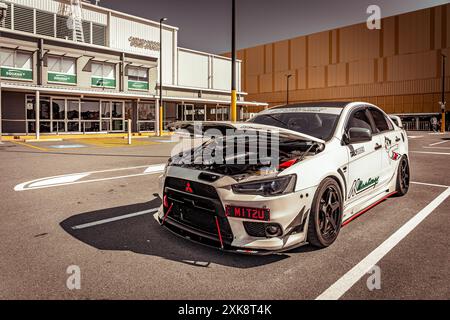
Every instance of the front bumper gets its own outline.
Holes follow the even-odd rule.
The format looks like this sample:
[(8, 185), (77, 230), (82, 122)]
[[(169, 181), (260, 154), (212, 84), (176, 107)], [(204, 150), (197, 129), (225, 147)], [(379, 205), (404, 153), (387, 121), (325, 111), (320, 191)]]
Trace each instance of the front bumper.
[[(285, 195), (270, 197), (237, 194), (233, 193), (230, 186), (236, 182), (229, 177), (223, 177), (211, 183), (198, 178), (201, 171), (177, 167), (169, 167), (165, 176), (161, 177), (160, 185), (162, 198), (167, 197), (166, 208), (163, 204), (158, 213), (158, 221), (173, 232), (193, 241), (230, 251), (248, 254), (268, 254), (287, 250), (306, 243), (306, 227), (310, 209), (315, 190), (313, 187)], [(228, 205), (240, 207), (263, 208), (270, 208), (270, 223), (276, 223), (282, 228), (282, 235), (275, 237), (270, 237), (260, 234), (256, 237), (254, 232), (249, 229), (249, 225), (257, 228), (266, 222), (231, 217), (225, 216), (225, 208)], [(168, 181), (175, 180), (179, 182), (190, 182), (195, 187), (192, 194), (187, 193), (178, 186), (169, 185)], [(222, 237), (222, 244), (216, 226), (213, 220), (217, 217)], [(195, 215), (195, 219), (184, 219), (183, 215), (186, 215), (186, 210), (188, 215)], [(178, 208), (166, 214), (170, 205)], [(180, 214), (179, 205), (188, 209), (183, 209)], [(196, 219), (196, 223), (191, 222)]]

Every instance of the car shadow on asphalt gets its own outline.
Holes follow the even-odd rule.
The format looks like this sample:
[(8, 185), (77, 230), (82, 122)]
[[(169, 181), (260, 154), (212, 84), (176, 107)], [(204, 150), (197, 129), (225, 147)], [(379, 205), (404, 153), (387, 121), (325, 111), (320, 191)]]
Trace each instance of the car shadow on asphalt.
[(112, 218), (158, 207), (162, 203), (158, 197), (148, 202), (83, 213), (68, 218), (60, 223), (61, 227), (74, 238), (86, 244), (99, 250), (131, 251), (140, 254), (160, 257), (169, 260), (198, 267), (209, 267), (210, 263), (226, 266), (241, 268), (252, 268), (277, 262), (290, 257), (285, 254), (276, 254), (265, 256), (251, 256), (225, 252), (198, 244), (173, 234), (166, 229), (160, 226), (151, 213), (81, 229), (73, 228), (76, 226), (105, 219)]

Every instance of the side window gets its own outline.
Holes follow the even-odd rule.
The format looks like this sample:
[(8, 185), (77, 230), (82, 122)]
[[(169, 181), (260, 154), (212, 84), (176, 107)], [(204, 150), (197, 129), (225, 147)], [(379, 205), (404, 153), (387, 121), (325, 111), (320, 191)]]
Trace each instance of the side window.
[(372, 133), (372, 129), (370, 121), (368, 117), (367, 116), (366, 111), (364, 108), (353, 113), (350, 118), (347, 125), (347, 130), (352, 127), (369, 129)]
[(374, 109), (371, 108), (370, 111), (374, 121), (376, 128), (379, 133), (387, 131), (391, 130), (389, 125), (388, 122), (383, 113), (378, 110)]

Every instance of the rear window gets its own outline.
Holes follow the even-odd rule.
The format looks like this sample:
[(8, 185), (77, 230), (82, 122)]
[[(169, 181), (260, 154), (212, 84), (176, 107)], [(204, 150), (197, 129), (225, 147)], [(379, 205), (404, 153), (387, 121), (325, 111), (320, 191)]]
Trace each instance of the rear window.
[(383, 113), (378, 110), (371, 108), (370, 111), (376, 127), (379, 133), (391, 130), (391, 127), (388, 125), (390, 124), (386, 118)]
[(327, 141), (332, 137), (342, 109), (336, 108), (327, 108), (319, 110), (314, 110), (314, 108), (309, 108), (305, 110), (299, 108), (298, 112), (290, 112), (289, 108), (284, 109), (276, 109), (261, 113), (249, 120), (249, 122), (266, 125), (270, 125), (299, 132), (305, 134)]

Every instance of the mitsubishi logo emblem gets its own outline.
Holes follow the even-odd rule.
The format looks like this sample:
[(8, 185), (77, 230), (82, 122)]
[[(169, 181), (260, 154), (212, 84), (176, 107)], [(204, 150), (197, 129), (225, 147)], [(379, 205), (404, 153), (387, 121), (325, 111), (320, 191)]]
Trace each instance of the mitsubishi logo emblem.
[(187, 182), (186, 184), (185, 191), (191, 193), (193, 193), (193, 191), (191, 187), (190, 182)]

